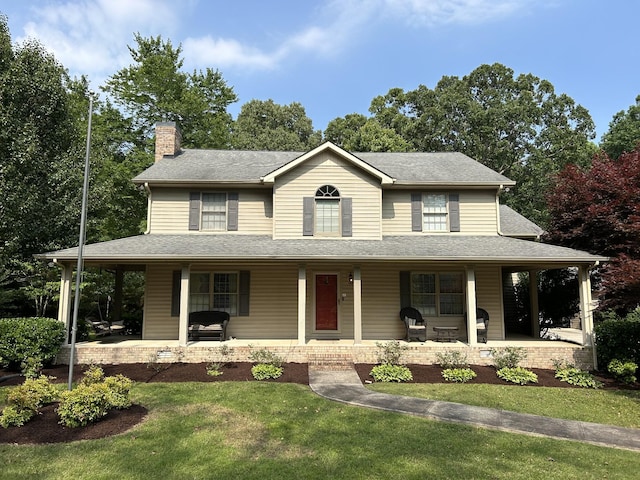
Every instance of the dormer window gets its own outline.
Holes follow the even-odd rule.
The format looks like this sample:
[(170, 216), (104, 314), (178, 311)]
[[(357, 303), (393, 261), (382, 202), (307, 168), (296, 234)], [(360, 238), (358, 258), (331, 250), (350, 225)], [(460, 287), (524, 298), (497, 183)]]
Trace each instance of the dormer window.
[(352, 237), (352, 198), (341, 196), (339, 191), (334, 185), (323, 185), (316, 190), (314, 197), (305, 197), (303, 200), (303, 236), (333, 236)]

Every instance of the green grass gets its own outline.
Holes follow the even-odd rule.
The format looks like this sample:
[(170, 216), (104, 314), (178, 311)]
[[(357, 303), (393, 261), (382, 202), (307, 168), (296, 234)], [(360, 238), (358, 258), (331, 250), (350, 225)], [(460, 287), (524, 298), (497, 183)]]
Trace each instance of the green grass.
[(137, 384), (132, 391), (135, 402), (144, 404), (150, 411), (149, 420), (127, 433), (113, 438), (60, 445), (28, 446), (0, 445), (0, 479), (54, 479), (71, 478), (94, 479), (135, 479), (146, 478), (179, 479), (423, 479), (427, 478), (450, 479), (581, 479), (600, 478), (617, 479), (634, 478), (640, 470), (640, 457), (638, 453), (571, 442), (492, 431), (473, 427), (443, 423), (409, 416), (349, 406), (320, 398), (304, 386), (263, 382), (222, 382), (218, 383)]
[(368, 386), (369, 389), (380, 392), (467, 404), (566, 419), (614, 425), (625, 427), (640, 428), (640, 390), (600, 390), (580, 388), (558, 388), (492, 385), (484, 384), (393, 384), (377, 383)]

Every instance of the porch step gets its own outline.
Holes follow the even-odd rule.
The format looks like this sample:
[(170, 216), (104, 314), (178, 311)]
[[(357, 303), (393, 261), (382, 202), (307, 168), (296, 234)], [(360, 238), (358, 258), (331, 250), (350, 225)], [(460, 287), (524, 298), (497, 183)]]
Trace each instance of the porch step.
[(310, 353), (308, 356), (308, 366), (317, 370), (327, 369), (325, 370), (348, 370), (354, 368), (353, 358), (351, 354), (347, 354), (325, 353), (321, 354), (317, 353)]

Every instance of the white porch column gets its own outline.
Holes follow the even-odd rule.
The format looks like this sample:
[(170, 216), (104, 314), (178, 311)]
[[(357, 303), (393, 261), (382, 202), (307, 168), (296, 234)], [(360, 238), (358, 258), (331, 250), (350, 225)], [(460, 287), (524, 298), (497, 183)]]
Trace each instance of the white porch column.
[(591, 287), (589, 271), (589, 267), (584, 265), (579, 267), (578, 276), (579, 282), (580, 304), (580, 310), (581, 326), (583, 337), (583, 345), (588, 346), (594, 346), (593, 337), (593, 323), (592, 306)]
[(354, 314), (354, 344), (362, 344), (362, 310), (361, 287), (361, 271), (359, 266), (355, 266), (353, 273), (353, 292)]
[(180, 305), (179, 328), (179, 346), (186, 346), (188, 341), (188, 328), (189, 306), (190, 275), (190, 265), (187, 264), (182, 266), (180, 288)]
[(537, 339), (540, 338), (539, 308), (538, 276), (538, 270), (529, 270), (529, 285), (530, 305), (531, 327), (531, 333), (533, 337)]
[[(58, 314), (58, 320), (66, 325), (65, 326), (66, 332), (69, 332), (71, 327), (70, 323), (71, 321), (71, 292), (73, 268), (69, 265), (61, 264), (62, 269), (61, 274), (60, 290)], [(67, 335), (66, 341), (70, 340), (69, 336)]]
[(476, 292), (475, 269), (473, 265), (466, 267), (466, 285), (467, 307), (467, 321), (468, 343), (471, 346), (476, 346), (477, 344), (476, 310), (477, 306), (476, 296)]
[(306, 341), (306, 265), (300, 265), (298, 269), (298, 345), (305, 345)]

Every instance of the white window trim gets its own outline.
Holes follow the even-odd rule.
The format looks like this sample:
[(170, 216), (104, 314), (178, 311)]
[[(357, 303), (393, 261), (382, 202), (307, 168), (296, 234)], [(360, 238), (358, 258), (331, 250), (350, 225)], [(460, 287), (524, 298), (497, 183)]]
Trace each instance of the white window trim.
[[(427, 294), (435, 296), (436, 315), (421, 313), (425, 316), (433, 318), (438, 317), (459, 317), (464, 314), (464, 311), (466, 295), (464, 284), (464, 276), (462, 272), (456, 271), (416, 271), (410, 273), (410, 286), (411, 304), (415, 306), (417, 304), (414, 300), (414, 293), (418, 294), (413, 289), (413, 275), (435, 275), (435, 291), (433, 294), (429, 293)], [(441, 313), (441, 296), (443, 294), (440, 290), (440, 276), (443, 275), (457, 275), (461, 278), (462, 291), (459, 293), (445, 293), (444, 295), (460, 295), (462, 312), (461, 313), (447, 314)]]
[[(442, 192), (424, 192), (421, 199), (422, 201), (422, 232), (431, 233), (446, 233), (450, 232), (450, 224), (449, 201), (449, 194)], [(445, 212), (441, 215), (445, 215), (445, 224), (443, 229), (430, 229), (426, 228), (425, 217), (428, 213), (425, 212), (425, 200), (428, 195), (435, 196), (443, 196), (445, 205)]]
[[(228, 219), (228, 208), (229, 197), (228, 192), (214, 191), (205, 191), (201, 193), (200, 208), (200, 231), (211, 232), (222, 232), (227, 231)], [(204, 199), (205, 195), (210, 195), (213, 194), (219, 194), (225, 196), (224, 215), (224, 228), (217, 229), (215, 228), (204, 228), (205, 221), (204, 217), (207, 212), (205, 209), (205, 204)]]

